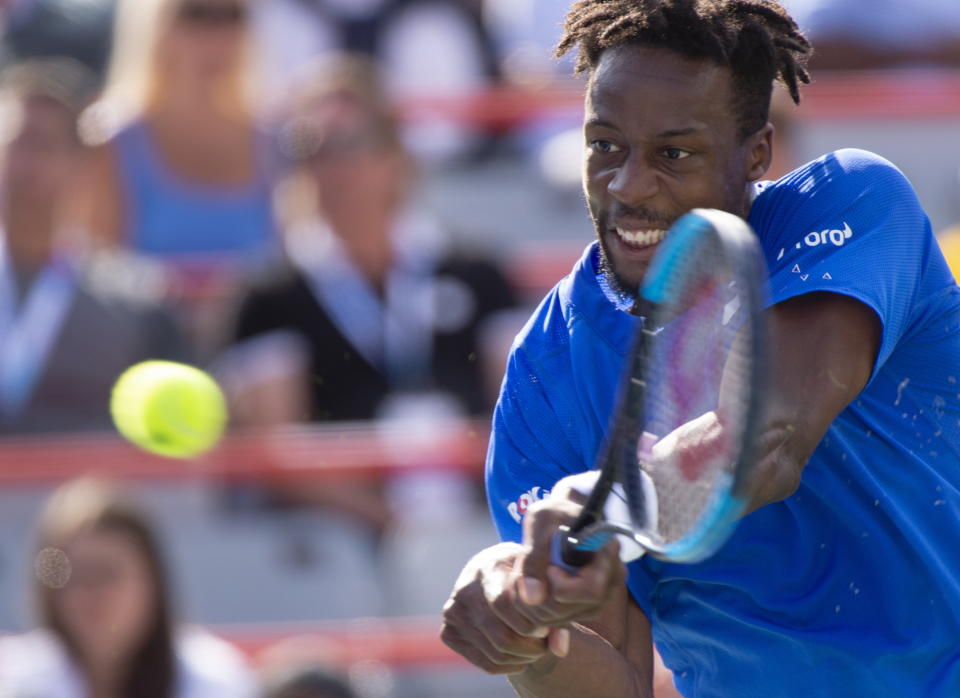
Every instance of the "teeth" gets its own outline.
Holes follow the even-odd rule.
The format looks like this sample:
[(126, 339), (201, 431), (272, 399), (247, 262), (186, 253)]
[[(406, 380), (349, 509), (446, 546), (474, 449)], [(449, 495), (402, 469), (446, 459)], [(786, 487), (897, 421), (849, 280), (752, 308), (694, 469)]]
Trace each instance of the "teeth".
[(647, 246), (659, 243), (664, 237), (667, 231), (662, 229), (652, 230), (628, 231), (618, 227), (616, 230), (617, 234), (625, 241), (634, 245)]

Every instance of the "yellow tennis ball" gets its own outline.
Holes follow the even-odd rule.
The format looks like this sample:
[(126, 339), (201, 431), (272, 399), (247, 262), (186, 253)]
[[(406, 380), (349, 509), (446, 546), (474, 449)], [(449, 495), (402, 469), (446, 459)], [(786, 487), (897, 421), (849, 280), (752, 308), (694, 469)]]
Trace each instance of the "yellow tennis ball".
[(153, 360), (134, 365), (120, 376), (113, 389), (110, 408), (114, 423), (119, 432), (134, 444), (150, 452), (173, 458), (190, 458), (205, 452), (216, 444), (221, 437), (227, 421), (227, 409), (223, 393), (215, 381), (206, 373), (194, 367), (174, 362)]

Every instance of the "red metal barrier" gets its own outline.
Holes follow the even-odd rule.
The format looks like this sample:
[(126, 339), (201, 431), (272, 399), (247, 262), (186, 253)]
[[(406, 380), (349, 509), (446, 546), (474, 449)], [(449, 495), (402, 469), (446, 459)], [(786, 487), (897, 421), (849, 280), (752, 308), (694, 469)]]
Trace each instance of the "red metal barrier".
[(267, 432), (230, 434), (215, 450), (195, 460), (175, 460), (152, 455), (135, 448), (113, 434), (49, 436), (41, 438), (10, 438), (0, 440), (0, 487), (61, 482), (81, 474), (99, 474), (126, 479), (174, 480), (195, 477), (276, 482), (319, 477), (332, 478), (375, 477), (400, 470), (445, 469), (480, 474), (490, 429), (487, 421), (451, 421), (397, 423), (377, 425), (355, 423), (281, 428)]
[(399, 669), (443, 665), (468, 667), (468, 662), (445, 646), (439, 638), (440, 622), (439, 617), (416, 617), (412, 618), (366, 618), (335, 622), (331, 621), (308, 624), (249, 625), (225, 625), (208, 628), (213, 632), (237, 646), (257, 664), (269, 663), (271, 654), (294, 655), (299, 657), (319, 660), (338, 666), (346, 666), (359, 661), (379, 661)]

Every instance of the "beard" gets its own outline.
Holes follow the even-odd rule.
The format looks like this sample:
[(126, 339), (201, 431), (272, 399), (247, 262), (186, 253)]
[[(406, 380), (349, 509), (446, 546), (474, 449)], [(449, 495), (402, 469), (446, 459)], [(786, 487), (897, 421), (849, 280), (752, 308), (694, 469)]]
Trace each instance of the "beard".
[(630, 219), (646, 221), (649, 225), (668, 230), (678, 216), (669, 216), (645, 207), (641, 207), (628, 209), (621, 204), (615, 203), (605, 212), (596, 212), (590, 207), (588, 198), (588, 208), (600, 249), (600, 270), (603, 274), (608, 285), (622, 300), (635, 300), (638, 296), (643, 277), (636, 278), (636, 269), (630, 276), (617, 268), (616, 257), (610, 249), (610, 241), (612, 236), (617, 234), (611, 221)]
[(639, 288), (617, 272), (612, 260), (606, 237), (602, 232), (602, 228), (596, 227), (595, 232), (599, 243), (600, 253), (599, 267), (609, 287), (618, 297), (622, 301), (631, 303), (637, 300), (639, 292)]

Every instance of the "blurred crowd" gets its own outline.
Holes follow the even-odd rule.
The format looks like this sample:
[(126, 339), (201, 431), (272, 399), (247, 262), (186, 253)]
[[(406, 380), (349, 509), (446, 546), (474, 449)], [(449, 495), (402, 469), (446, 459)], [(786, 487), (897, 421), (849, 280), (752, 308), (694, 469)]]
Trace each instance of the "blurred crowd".
[[(405, 120), (397, 105), (420, 99), (450, 100), (503, 84), (560, 83), (570, 68), (548, 59), (567, 5), (562, 0), (277, 0), (255, 3), (235, 0), (6, 0), (4, 7), (2, 278), (5, 338), (0, 369), (0, 433), (108, 427), (104, 394), (120, 369), (146, 356), (191, 360), (218, 369), (231, 395), (237, 424), (259, 426), (293, 422), (367, 419), (395, 410), (398, 396), (463, 414), (481, 415), (492, 405), (506, 342), (496, 320), (519, 303), (511, 281), (477, 230), (467, 246), (416, 196), (421, 171), (479, 160), (500, 149), (537, 148), (569, 131), (571, 124), (527, 121), (515, 133), (458, 118), (448, 110)], [(865, 13), (859, 1), (790, 0), (789, 5), (813, 35), (824, 68), (930, 64), (959, 65), (960, 11), (950, 3), (911, 4), (901, 23), (886, 12)], [(902, 52), (888, 50), (892, 23)], [(784, 142), (790, 133), (789, 112), (782, 110)], [(883, 45), (885, 62), (868, 57)], [(568, 159), (576, 171), (576, 139)]]
[[(550, 59), (569, 2), (557, 0), (2, 0), (0, 12), (0, 437), (110, 429), (109, 391), (122, 369), (151, 357), (188, 361), (212, 370), (227, 392), (235, 429), (270, 429), (292, 424), (382, 419), (487, 417), (496, 397), (505, 355), (530, 303), (511, 268), (480, 230), (457, 236), (418, 193), (424, 172), (449, 172), (503, 156), (533, 160), (565, 197), (576, 199), (579, 159), (578, 112), (528, 117), (506, 128), (501, 118), (465, 119), (449, 108), (421, 109), (413, 120), (402, 105), (444, 105), (508, 85), (541, 88), (569, 81), (570, 65)], [(263, 690), (272, 698), (353, 696), (347, 683), (320, 666), (283, 666), (259, 689), (236, 651), (203, 631), (179, 625), (168, 601), (158, 541), (141, 512), (108, 484), (81, 480), (53, 496), (39, 524), (34, 580), (39, 630), (0, 643), (0, 696), (247, 696)], [(477, 515), (441, 523), (450, 539), (463, 538), (485, 514), (475, 482), (438, 474), (359, 484), (285, 487), (224, 485), (218, 504), (228, 511), (276, 514), (299, 522), (318, 511), (353, 529), (372, 561), (400, 535), (408, 558), (415, 555), (401, 532), (439, 526), (437, 500)], [(960, 3), (937, 0), (788, 0), (818, 48), (813, 71), (888, 67), (960, 70)], [(775, 107), (782, 147), (779, 174), (790, 170), (791, 111)], [(944, 234), (944, 247), (960, 269), (960, 233)], [(401, 612), (431, 613), (434, 594), (400, 607)], [(459, 559), (435, 581), (445, 592)]]

